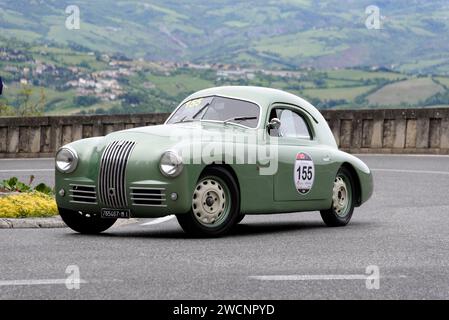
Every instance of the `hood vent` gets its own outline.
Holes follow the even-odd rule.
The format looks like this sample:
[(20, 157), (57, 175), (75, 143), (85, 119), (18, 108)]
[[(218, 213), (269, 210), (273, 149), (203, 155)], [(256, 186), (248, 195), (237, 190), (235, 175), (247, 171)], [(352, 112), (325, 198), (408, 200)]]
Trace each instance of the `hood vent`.
[(131, 193), (130, 191), (132, 203), (135, 206), (141, 206), (162, 207), (166, 207), (166, 194), (165, 188), (158, 188), (136, 187), (131, 187)]
[(69, 195), (71, 199), (70, 202), (75, 203), (97, 204), (97, 202), (95, 186), (88, 185), (84, 185), (70, 184), (70, 190), (69, 188), (70, 195)]

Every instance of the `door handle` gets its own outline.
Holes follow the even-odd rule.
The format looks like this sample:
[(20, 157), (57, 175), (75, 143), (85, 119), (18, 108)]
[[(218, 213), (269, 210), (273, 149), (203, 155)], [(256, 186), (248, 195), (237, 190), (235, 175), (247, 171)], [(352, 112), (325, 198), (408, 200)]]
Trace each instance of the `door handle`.
[(323, 159), (323, 161), (328, 162), (332, 161), (331, 160), (331, 157), (328, 155), (326, 155)]

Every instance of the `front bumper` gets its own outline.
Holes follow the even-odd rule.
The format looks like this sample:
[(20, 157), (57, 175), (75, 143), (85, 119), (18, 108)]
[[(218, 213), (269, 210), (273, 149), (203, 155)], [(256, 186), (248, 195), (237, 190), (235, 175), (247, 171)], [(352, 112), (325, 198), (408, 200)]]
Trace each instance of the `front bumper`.
[[(104, 203), (101, 199), (97, 182), (86, 178), (65, 178), (57, 180), (56, 189), (56, 201), (59, 208), (67, 209), (75, 211), (80, 211), (92, 214), (99, 214), (102, 208), (115, 209), (129, 209), (132, 217), (150, 218), (176, 214), (187, 213), (190, 209), (192, 192), (185, 183), (184, 185), (169, 183), (162, 181), (148, 180), (138, 181), (128, 184), (126, 190), (126, 206), (116, 206)], [(176, 193), (177, 197), (174, 201), (171, 197), (171, 193)], [(60, 195), (60, 190), (63, 190)]]

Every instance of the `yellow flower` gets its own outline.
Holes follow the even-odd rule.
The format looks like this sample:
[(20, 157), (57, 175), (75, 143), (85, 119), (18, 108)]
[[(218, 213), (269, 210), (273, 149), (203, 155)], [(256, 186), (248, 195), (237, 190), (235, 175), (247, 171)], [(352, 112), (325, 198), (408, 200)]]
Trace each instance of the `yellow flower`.
[(30, 193), (23, 193), (0, 197), (0, 218), (15, 218), (38, 217), (50, 217), (58, 214), (57, 206), (54, 197), (38, 192), (32, 192)]

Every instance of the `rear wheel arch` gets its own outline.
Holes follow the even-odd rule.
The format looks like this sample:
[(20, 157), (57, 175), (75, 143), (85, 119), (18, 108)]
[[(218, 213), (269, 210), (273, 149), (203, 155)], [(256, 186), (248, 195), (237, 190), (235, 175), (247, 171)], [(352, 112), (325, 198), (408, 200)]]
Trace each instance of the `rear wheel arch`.
[(345, 168), (351, 173), (351, 177), (354, 184), (355, 202), (356, 207), (361, 205), (361, 198), (362, 192), (360, 180), (356, 170), (350, 163), (346, 162), (345, 162), (340, 166)]

